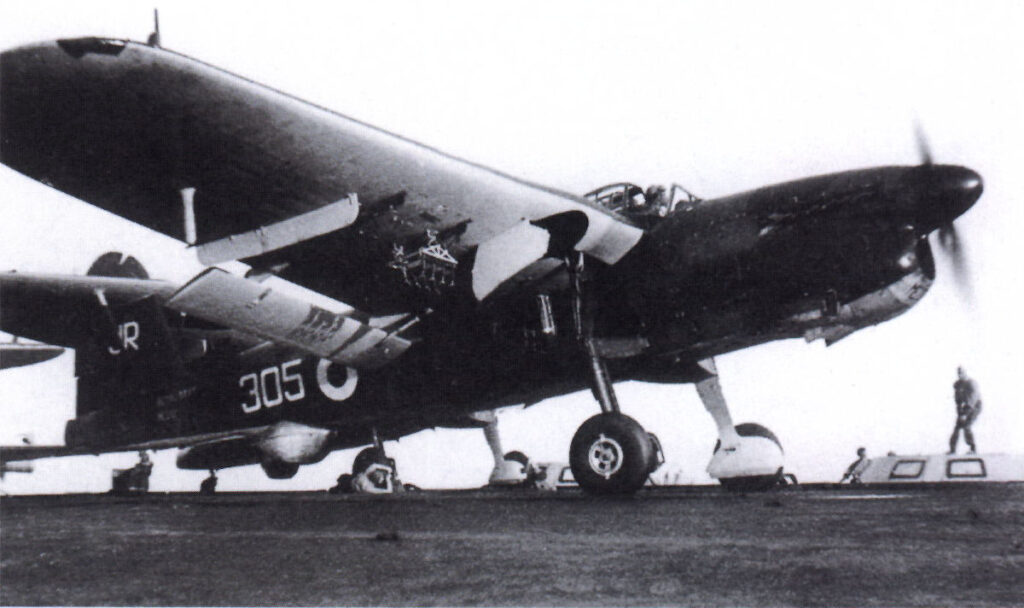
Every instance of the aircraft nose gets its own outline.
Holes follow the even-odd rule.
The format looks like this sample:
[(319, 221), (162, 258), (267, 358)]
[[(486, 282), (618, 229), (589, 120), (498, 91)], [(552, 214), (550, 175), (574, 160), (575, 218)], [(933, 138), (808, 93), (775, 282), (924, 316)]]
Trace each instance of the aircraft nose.
[(979, 198), (983, 190), (983, 181), (980, 175), (971, 169), (964, 167), (951, 167), (951, 170), (944, 180), (943, 188), (963, 206), (957, 211), (957, 217), (971, 207)]
[(927, 178), (927, 185), (924, 191), (924, 196), (919, 202), (919, 213), (920, 221), (930, 227), (936, 227), (950, 223), (973, 206), (980, 197), (984, 189), (982, 177), (976, 172), (966, 167), (945, 165), (926, 167), (930, 174)]
[(960, 186), (963, 191), (973, 196), (973, 200), (977, 200), (980, 196), (983, 190), (983, 181), (980, 175), (970, 169), (966, 169), (966, 174), (960, 182)]

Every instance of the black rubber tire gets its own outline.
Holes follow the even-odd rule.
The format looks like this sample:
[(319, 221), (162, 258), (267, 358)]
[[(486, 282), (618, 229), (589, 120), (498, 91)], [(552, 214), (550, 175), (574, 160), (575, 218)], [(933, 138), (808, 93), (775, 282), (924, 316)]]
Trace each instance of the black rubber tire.
[(260, 463), (264, 471), (267, 476), (272, 479), (289, 479), (295, 476), (299, 468), (299, 464), (295, 463), (290, 463), (270, 460), (266, 460)]
[(649, 475), (653, 474), (664, 462), (663, 453), (659, 438), (652, 433), (647, 433), (652, 447), (652, 454), (649, 467), (648, 474)]
[[(780, 440), (777, 437), (771, 430), (761, 424), (748, 422), (735, 425), (734, 427), (738, 435), (742, 437), (747, 437), (758, 436), (763, 437), (772, 441), (778, 446), (780, 450), (783, 450)], [(721, 445), (721, 441), (717, 440), (713, 450), (713, 454), (719, 450)]]
[(529, 458), (521, 451), (515, 450), (516, 451), (511, 451), (505, 454), (503, 458), (506, 461), (513, 461), (521, 463), (524, 467), (528, 466), (529, 462)]
[[(633, 419), (620, 413), (603, 413), (590, 418), (582, 424), (573, 437), (570, 448), (570, 467), (579, 486), (587, 493), (597, 495), (632, 494), (642, 487), (646, 481), (656, 456), (648, 433)], [(593, 462), (606, 465), (604, 472), (595, 468)], [(610, 458), (605, 461), (598, 457), (599, 453)]]
[(724, 489), (735, 492), (763, 492), (784, 485), (781, 473), (771, 475), (767, 475), (725, 478), (718, 480)]

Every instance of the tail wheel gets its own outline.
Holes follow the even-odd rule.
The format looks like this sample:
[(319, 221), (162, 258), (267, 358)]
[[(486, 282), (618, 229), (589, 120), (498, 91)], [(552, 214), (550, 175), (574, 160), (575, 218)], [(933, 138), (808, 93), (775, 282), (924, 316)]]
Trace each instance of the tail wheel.
[(573, 438), (570, 448), (570, 466), (576, 480), (585, 491), (592, 494), (631, 494), (644, 485), (650, 472), (657, 462), (656, 452), (649, 434), (634, 419), (619, 413), (602, 413), (589, 419), (581, 425)]

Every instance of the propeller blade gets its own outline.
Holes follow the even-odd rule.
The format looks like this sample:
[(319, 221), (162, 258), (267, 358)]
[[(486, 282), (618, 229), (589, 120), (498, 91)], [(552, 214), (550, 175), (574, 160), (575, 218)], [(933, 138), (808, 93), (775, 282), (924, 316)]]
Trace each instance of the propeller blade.
[(971, 299), (973, 290), (966, 254), (959, 235), (954, 225), (951, 223), (941, 227), (938, 231), (938, 239), (940, 247), (950, 260), (953, 277), (959, 289), (966, 298)]
[(931, 280), (936, 279), (936, 270), (935, 261), (931, 245), (927, 236), (919, 238), (916, 244), (915, 253), (919, 263), (926, 276)]
[(915, 137), (921, 164), (925, 166), (931, 166), (933, 163), (933, 159), (928, 141), (923, 129), (919, 123), (915, 123)]
[[(945, 257), (949, 258), (951, 272), (957, 288), (968, 302), (973, 299), (973, 287), (965, 251), (958, 233), (953, 223), (949, 223), (940, 226), (937, 232), (938, 245)], [(933, 157), (928, 140), (920, 123), (915, 121), (914, 126), (916, 143), (922, 167), (931, 168), (933, 164)], [(931, 256), (931, 248), (926, 237), (918, 245), (918, 257), (922, 260), (926, 273), (930, 270), (933, 277), (935, 271), (934, 260)], [(924, 173), (930, 178), (935, 177), (935, 171), (929, 170)], [(930, 264), (925, 262), (926, 258)]]

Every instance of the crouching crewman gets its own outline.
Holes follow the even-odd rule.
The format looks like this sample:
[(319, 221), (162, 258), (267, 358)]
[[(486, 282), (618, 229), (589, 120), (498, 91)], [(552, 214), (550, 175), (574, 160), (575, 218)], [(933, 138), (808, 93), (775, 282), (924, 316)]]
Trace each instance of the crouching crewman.
[(365, 470), (356, 475), (352, 479), (352, 485), (354, 492), (358, 493), (373, 494), (382, 494), (391, 493), (395, 491), (394, 481), (395, 477), (394, 470), (386, 464), (376, 462), (367, 467)]

